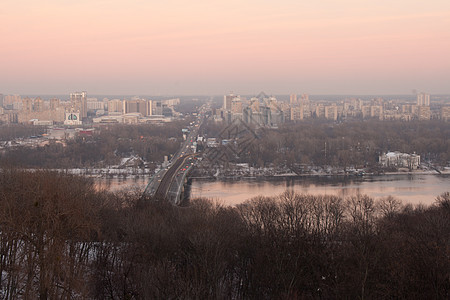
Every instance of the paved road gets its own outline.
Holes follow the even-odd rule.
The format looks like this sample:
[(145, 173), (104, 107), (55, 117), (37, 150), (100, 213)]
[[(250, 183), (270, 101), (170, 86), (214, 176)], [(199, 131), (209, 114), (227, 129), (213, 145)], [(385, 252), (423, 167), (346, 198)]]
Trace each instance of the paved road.
[(174, 179), (177, 175), (180, 169), (185, 165), (186, 161), (192, 157), (194, 155), (190, 154), (178, 158), (175, 162), (167, 171), (161, 181), (155, 193), (155, 197), (163, 199), (167, 198), (167, 195), (170, 187)]
[(162, 169), (154, 176), (148, 185), (144, 193), (151, 196), (155, 196), (157, 198), (166, 198), (171, 185), (177, 174), (180, 168), (193, 153), (192, 147), (194, 143), (205, 117), (204, 113), (207, 108), (207, 105), (205, 105), (201, 108), (196, 120), (192, 122), (190, 128), (190, 132), (187, 136), (185, 141), (182, 144), (178, 152), (174, 156), (171, 161), (173, 162), (168, 168)]

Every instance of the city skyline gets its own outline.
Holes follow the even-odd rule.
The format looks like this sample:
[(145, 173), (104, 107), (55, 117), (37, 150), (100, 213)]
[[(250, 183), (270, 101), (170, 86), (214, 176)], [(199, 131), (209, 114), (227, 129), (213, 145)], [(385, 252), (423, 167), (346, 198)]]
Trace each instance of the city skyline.
[(47, 1), (43, 2), (6, 0), (0, 8), (0, 34), (3, 38), (0, 50), (0, 94), (65, 94), (69, 91), (86, 90), (91, 94), (198, 95), (224, 94), (232, 90), (244, 95), (263, 90), (276, 94), (304, 93), (313, 94), (410, 94), (413, 89), (433, 94), (449, 94), (450, 70), (450, 7), (449, 1), (408, 1), (365, 3), (351, 0), (314, 3), (302, 3), (286, 0), (273, 4), (267, 1), (216, 1), (205, 3), (191, 0), (188, 4), (178, 0), (162, 3), (149, 3), (142, 1)]

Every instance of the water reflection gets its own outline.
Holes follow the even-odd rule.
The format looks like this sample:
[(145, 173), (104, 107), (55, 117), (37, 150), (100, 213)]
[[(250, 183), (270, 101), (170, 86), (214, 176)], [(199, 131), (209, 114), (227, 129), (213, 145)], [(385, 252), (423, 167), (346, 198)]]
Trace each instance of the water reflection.
[(262, 180), (224, 181), (208, 181), (194, 180), (191, 189), (191, 198), (200, 197), (205, 197), (215, 199), (220, 199), (225, 203), (231, 205), (235, 205), (253, 197), (261, 195), (266, 196), (274, 196), (278, 195), (286, 190), (292, 190), (298, 193), (335, 195), (343, 197), (354, 196), (360, 194), (366, 194), (375, 198), (384, 197), (391, 195), (401, 200), (405, 203), (418, 204), (432, 204), (437, 196), (447, 191), (450, 191), (450, 175), (387, 175), (385, 176), (380, 176), (357, 178), (346, 178), (326, 177), (292, 178), (281, 180), (272, 180), (268, 181)]
[[(364, 194), (377, 198), (384, 197), (391, 195), (401, 200), (405, 203), (418, 204), (432, 204), (437, 196), (450, 190), (450, 175), (387, 175), (381, 176), (350, 178), (321, 177), (292, 178), (276, 180), (211, 181), (193, 180), (191, 188), (191, 198), (200, 197), (205, 197), (216, 200), (228, 205), (235, 205), (256, 196), (276, 196), (288, 189), (298, 193), (335, 195), (342, 197), (346, 197)], [(119, 177), (109, 178), (95, 178), (94, 180), (98, 189), (104, 189), (115, 192), (124, 189), (136, 189), (143, 191), (150, 179), (149, 175), (132, 178)]]
[(133, 189), (137, 189), (143, 191), (148, 183), (151, 177), (149, 176), (130, 177), (126, 177), (118, 176), (120, 177), (104, 178), (94, 178), (95, 185), (98, 190), (102, 190), (102, 189), (110, 191), (115, 192), (126, 189), (128, 190)]

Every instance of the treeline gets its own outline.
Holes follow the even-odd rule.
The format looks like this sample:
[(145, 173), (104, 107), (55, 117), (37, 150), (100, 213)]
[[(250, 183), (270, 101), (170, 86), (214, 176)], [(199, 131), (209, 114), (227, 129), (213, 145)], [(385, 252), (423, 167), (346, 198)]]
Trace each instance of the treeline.
[(262, 167), (274, 163), (278, 165), (287, 165), (304, 164), (320, 166), (353, 167), (377, 167), (379, 154), (389, 151), (398, 151), (406, 153), (416, 153), (421, 155), (421, 161), (427, 161), (444, 166), (450, 161), (450, 123), (437, 121), (386, 121), (372, 120), (361, 122), (334, 123), (314, 120), (293, 124), (286, 124), (277, 129), (269, 129), (259, 130), (259, 139), (253, 141), (247, 152), (243, 150), (241, 160), (249, 162), (256, 166)]
[(9, 141), (18, 138), (27, 138), (31, 136), (35, 136), (43, 134), (47, 131), (45, 126), (35, 126), (18, 124), (14, 124), (12, 125), (1, 125), (0, 128), (0, 141)]
[(0, 176), (0, 291), (2, 298), (51, 299), (171, 299), (175, 298), (192, 299), (275, 299), (279, 298), (300, 299), (324, 298), (367, 299), (448, 299), (450, 295), (450, 261), (447, 256), (450, 245), (450, 192), (438, 197), (436, 204), (430, 207), (404, 205), (390, 197), (378, 201), (366, 196), (343, 199), (338, 197), (303, 195), (287, 192), (275, 198), (258, 197), (236, 207), (221, 206), (202, 199), (193, 201), (188, 207), (175, 207), (163, 201), (152, 201), (135, 194), (111, 194), (95, 191), (91, 182), (82, 178), (40, 171), (32, 173), (4, 169)]
[(182, 138), (181, 129), (185, 127), (188, 121), (178, 121), (162, 125), (113, 125), (102, 128), (92, 137), (77, 137), (71, 140), (67, 140), (65, 144), (54, 141), (43, 147), (18, 147), (7, 150), (0, 154), (0, 160), (16, 166), (39, 168), (63, 168), (104, 167), (110, 165), (118, 164), (123, 157), (128, 157), (131, 155), (138, 155), (148, 162), (161, 162), (166, 155), (174, 154), (179, 148)]

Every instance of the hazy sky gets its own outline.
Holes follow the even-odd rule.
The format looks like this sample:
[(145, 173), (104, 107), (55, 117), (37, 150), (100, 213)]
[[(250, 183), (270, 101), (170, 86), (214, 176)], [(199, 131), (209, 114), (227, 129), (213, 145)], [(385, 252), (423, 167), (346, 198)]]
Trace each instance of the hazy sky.
[(0, 93), (43, 94), (67, 93), (84, 89), (90, 94), (142, 94), (153, 95), (176, 94), (222, 94), (232, 91), (242, 94), (255, 94), (262, 90), (272, 94), (306, 93), (315, 94), (409, 94), (414, 89), (431, 93), (450, 93), (450, 0), (376, 0), (319, 0), (315, 1), (297, 0), (224, 0), (218, 1), (182, 0), (0, 0)]

